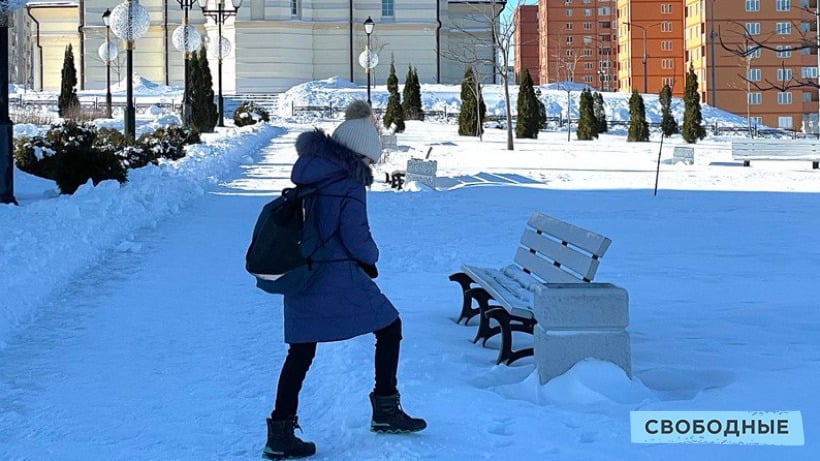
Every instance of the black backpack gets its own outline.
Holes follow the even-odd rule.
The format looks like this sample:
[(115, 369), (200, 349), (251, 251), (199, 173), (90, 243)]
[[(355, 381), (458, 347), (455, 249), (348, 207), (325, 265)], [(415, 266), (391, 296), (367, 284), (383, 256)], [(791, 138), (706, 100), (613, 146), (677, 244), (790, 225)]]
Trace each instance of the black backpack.
[[(330, 238), (317, 243), (318, 232), (314, 229), (306, 229), (304, 199), (318, 191), (318, 186), (310, 185), (284, 189), (279, 197), (265, 205), (260, 213), (254, 228), (251, 242), (246, 254), (246, 270), (256, 278), (258, 288), (272, 294), (295, 294), (301, 291), (310, 279), (313, 258), (322, 247)], [(336, 182), (344, 178), (339, 178), (331, 182)]]

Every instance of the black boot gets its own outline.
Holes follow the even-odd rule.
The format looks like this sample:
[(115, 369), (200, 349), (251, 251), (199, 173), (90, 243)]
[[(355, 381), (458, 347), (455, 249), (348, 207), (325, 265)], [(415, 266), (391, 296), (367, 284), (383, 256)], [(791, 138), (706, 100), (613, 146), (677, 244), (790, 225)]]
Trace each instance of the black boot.
[(314, 455), (316, 451), (315, 443), (309, 442), (305, 442), (294, 435), (295, 428), (301, 429), (297, 422), (297, 418), (294, 415), (293, 419), (278, 421), (267, 419), (267, 442), (262, 455), (264, 459), (277, 460), (292, 458), (301, 458)]
[(382, 433), (404, 433), (421, 431), (427, 427), (425, 420), (408, 416), (401, 408), (400, 397), (398, 393), (388, 396), (378, 396), (371, 392), (370, 397), (373, 413), (371, 424), (371, 431)]

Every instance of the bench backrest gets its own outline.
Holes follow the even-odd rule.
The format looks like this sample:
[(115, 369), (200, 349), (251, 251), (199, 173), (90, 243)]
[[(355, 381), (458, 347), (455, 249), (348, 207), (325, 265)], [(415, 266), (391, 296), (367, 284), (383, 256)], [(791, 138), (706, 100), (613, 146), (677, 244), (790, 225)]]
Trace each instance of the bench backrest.
[(820, 145), (815, 142), (795, 141), (747, 140), (743, 141), (734, 139), (731, 143), (731, 151), (734, 159), (799, 159), (804, 158), (809, 159), (816, 158), (820, 158)]
[(685, 146), (675, 146), (673, 150), (673, 157), (681, 157), (690, 158), (694, 156), (694, 148)]
[(605, 237), (541, 213), (534, 212), (529, 220), (513, 261), (526, 272), (546, 282), (591, 282), (597, 272), (599, 261), (611, 244), (611, 240)]

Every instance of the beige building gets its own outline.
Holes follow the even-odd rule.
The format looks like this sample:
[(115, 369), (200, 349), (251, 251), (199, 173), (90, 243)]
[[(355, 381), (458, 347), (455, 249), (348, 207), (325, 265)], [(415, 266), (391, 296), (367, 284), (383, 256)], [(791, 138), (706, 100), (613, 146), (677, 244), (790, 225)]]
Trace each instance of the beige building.
[[(223, 90), (224, 94), (280, 92), (300, 83), (337, 75), (361, 85), (366, 83), (367, 75), (357, 61), (367, 42), (363, 22), (370, 16), (375, 22), (375, 30), (371, 36), (372, 48), (378, 53), (379, 63), (372, 73), (376, 84), (384, 85), (387, 77), (392, 53), (401, 81), (409, 64), (417, 68), (421, 82), (459, 83), (463, 77), (465, 64), (449, 57), (463, 56), (466, 49), (483, 61), (492, 60), (497, 53), (492, 45), (490, 17), (505, 4), (491, 0), (467, 1), (415, 0), (399, 3), (392, 0), (364, 3), (335, 0), (316, 2), (309, 0), (244, 0), (236, 17), (228, 19), (222, 33), (233, 43), (233, 51), (223, 62)], [(102, 12), (119, 4), (101, 0), (78, 0), (65, 2), (50, 2), (30, 6), (32, 65), (35, 89), (58, 90), (65, 45), (71, 42), (74, 48), (81, 89), (100, 89), (105, 87), (105, 64), (98, 56), (98, 48), (104, 43), (106, 30), (102, 20)], [(150, 11), (151, 21), (149, 32), (134, 44), (134, 73), (154, 82), (181, 86), (183, 82), (183, 56), (173, 48), (171, 36), (183, 19), (178, 2), (170, 0), (143, 0), (139, 3)], [(190, 22), (212, 40), (216, 40), (217, 28), (211, 19), (206, 20), (198, 7), (190, 11)], [(121, 47), (121, 60), (112, 66), (112, 82), (125, 77), (124, 54)], [(491, 82), (495, 73), (490, 65), (481, 64), (478, 72)], [(216, 60), (210, 59), (212, 72), (217, 85)]]

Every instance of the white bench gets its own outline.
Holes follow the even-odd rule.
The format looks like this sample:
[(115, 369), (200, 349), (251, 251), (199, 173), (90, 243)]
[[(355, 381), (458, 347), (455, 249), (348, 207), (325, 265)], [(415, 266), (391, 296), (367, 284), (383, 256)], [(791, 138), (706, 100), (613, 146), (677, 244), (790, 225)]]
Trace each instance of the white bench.
[(775, 161), (782, 160), (796, 160), (811, 161), (813, 170), (820, 168), (820, 143), (816, 142), (802, 141), (742, 140), (735, 141), (733, 140), (731, 144), (731, 150), (733, 159), (743, 161), (744, 166), (750, 166), (750, 161), (755, 160)]
[(407, 161), (405, 181), (408, 182), (413, 181), (424, 184), (435, 190), (436, 188), (437, 161), (412, 158)]
[[(464, 319), (466, 325), (472, 317), (479, 315), (478, 330), (473, 342), (482, 341), (483, 346), (489, 338), (501, 333), (501, 345), (496, 363), (510, 364), (520, 358), (533, 355), (533, 347), (512, 351), (512, 331), (519, 331), (532, 334), (537, 322), (543, 321), (551, 329), (556, 325), (550, 320), (538, 320), (537, 310), (550, 311), (550, 295), (555, 292), (548, 289), (551, 283), (568, 284), (579, 288), (589, 302), (604, 303), (616, 293), (625, 294), (625, 290), (610, 284), (591, 284), (599, 265), (600, 260), (611, 244), (608, 238), (541, 213), (532, 214), (523, 233), (512, 264), (500, 269), (463, 265), (462, 271), (452, 274), (448, 279), (460, 284), (462, 291), (462, 308), (457, 323)], [(583, 316), (584, 306), (573, 306), (577, 314)], [(614, 310), (627, 311), (629, 305), (618, 305)], [(499, 325), (491, 327), (490, 320), (494, 320)], [(549, 313), (541, 316), (549, 319)], [(477, 307), (473, 307), (473, 301), (477, 302)], [(626, 299), (624, 295), (615, 298)]]
[(673, 162), (681, 161), (686, 164), (690, 165), (694, 164), (694, 148), (687, 146), (675, 146), (673, 150)]

